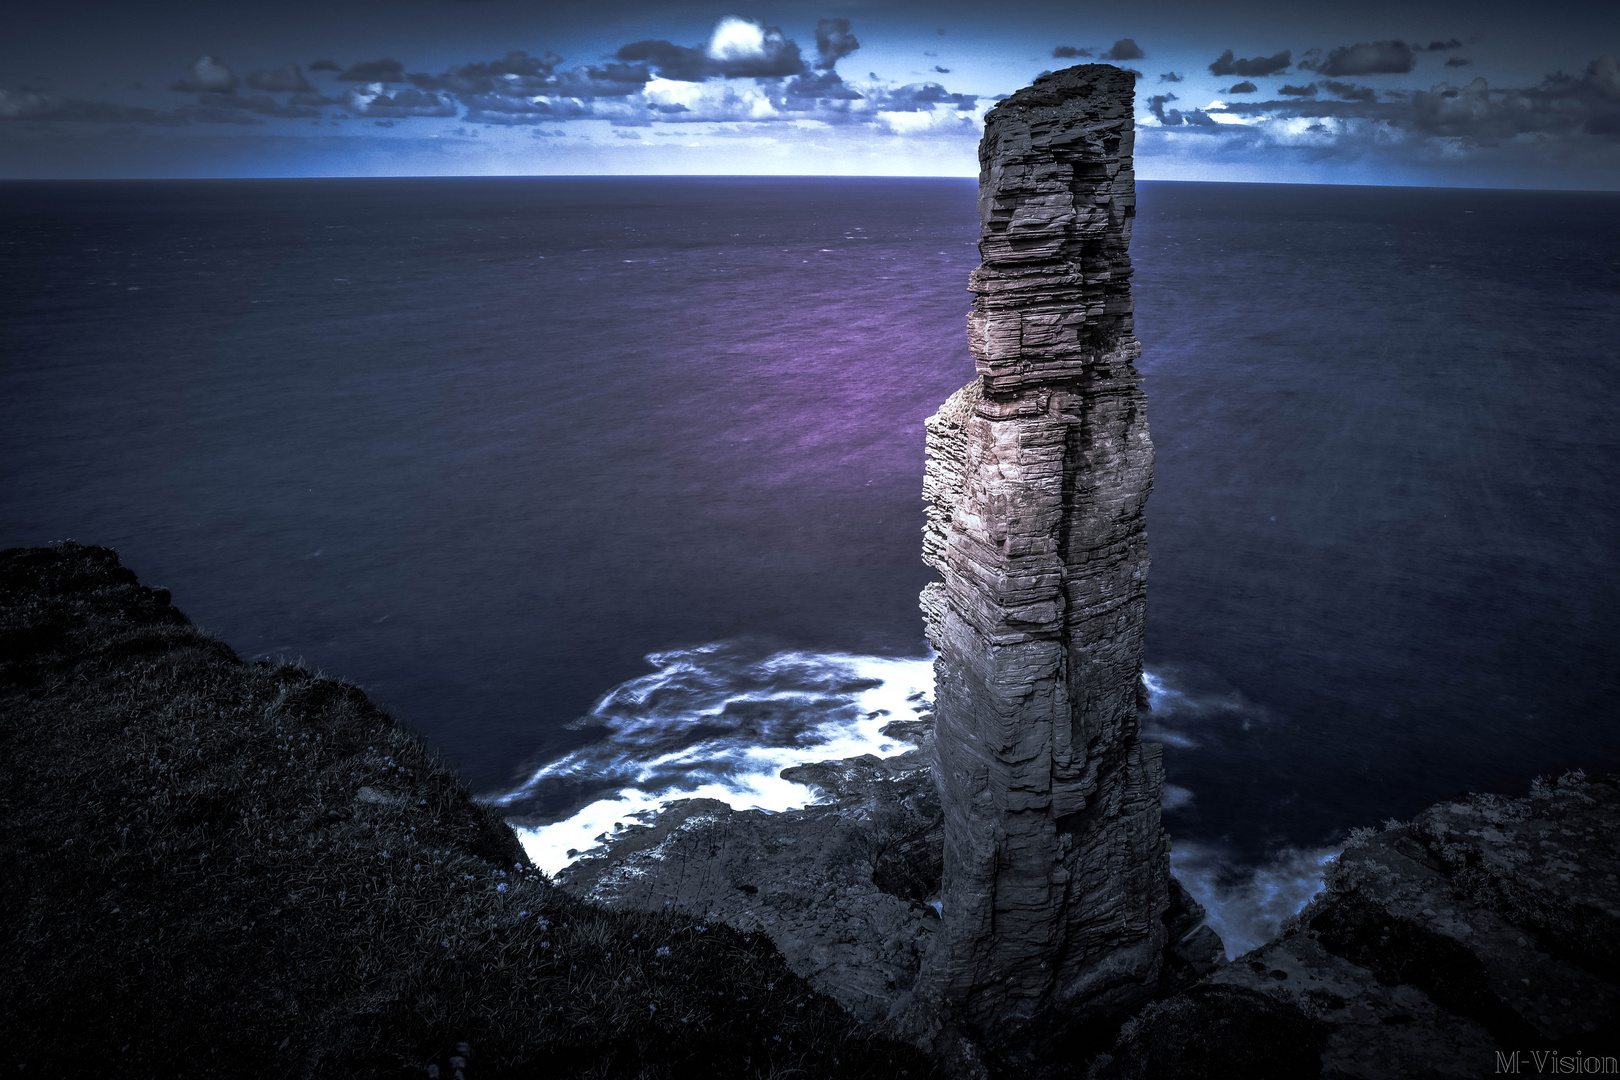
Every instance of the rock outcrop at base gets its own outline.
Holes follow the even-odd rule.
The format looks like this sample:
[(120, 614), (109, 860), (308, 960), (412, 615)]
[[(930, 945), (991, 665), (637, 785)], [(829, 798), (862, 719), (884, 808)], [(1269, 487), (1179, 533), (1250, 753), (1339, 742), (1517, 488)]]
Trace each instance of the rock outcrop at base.
[(823, 798), (807, 808), (779, 813), (736, 809), (712, 799), (683, 799), (646, 824), (629, 825), (612, 833), (607, 844), (558, 873), (555, 881), (567, 892), (614, 909), (688, 914), (769, 936), (794, 972), (874, 1029), (885, 1029), (896, 1000), (910, 993), (940, 923), (932, 905), (939, 891), (941, 840), (937, 796), (927, 762), (926, 723), (901, 720), (886, 727), (885, 735), (919, 741), (920, 748), (885, 760), (870, 755), (785, 769), (784, 778), (811, 785)]
[(1044, 76), (988, 114), (980, 154), (981, 267), (971, 276), (970, 346), (980, 375), (929, 419), (925, 560), (942, 574), (922, 595), (928, 638), (936, 649), (936, 773), (944, 819), (943, 921), (918, 985), (917, 1020), (949, 1025), (992, 1052), (1021, 1054), (1073, 1026), (1139, 1002), (1152, 990), (1167, 937), (1163, 917), (1170, 902), (1166, 839), (1160, 823), (1160, 748), (1140, 741), (1138, 717), (1148, 562), (1144, 518), (1153, 461), (1133, 332), (1128, 245), (1134, 211), (1132, 74), (1107, 65), (1086, 65)]
[(1126, 1026), (1115, 1050), (1092, 1069), (1095, 1080), (1143, 1080), (1188, 1076), (1241, 1075), (1256, 1080), (1373, 1080), (1620, 1072), (1620, 777), (1597, 782), (1572, 773), (1556, 783), (1538, 782), (1527, 799), (1479, 793), (1429, 808), (1409, 823), (1358, 831), (1327, 875), (1325, 889), (1278, 938), (1218, 969), (1197, 986), (1150, 1007)]

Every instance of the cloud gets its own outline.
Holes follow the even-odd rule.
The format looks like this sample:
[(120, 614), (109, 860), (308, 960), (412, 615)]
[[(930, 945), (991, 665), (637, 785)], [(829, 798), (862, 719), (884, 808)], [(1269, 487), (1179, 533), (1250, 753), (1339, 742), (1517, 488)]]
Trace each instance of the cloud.
[(1233, 50), (1229, 49), (1209, 65), (1210, 73), (1219, 76), (1264, 77), (1287, 69), (1291, 62), (1291, 50), (1284, 50), (1270, 57), (1256, 57), (1249, 59), (1235, 59)]
[(1471, 66), (1473, 62), (1469, 59), (1461, 57), (1450, 57), (1445, 62), (1445, 67), (1456, 67)]
[(1434, 40), (1426, 47), (1419, 45), (1412, 45), (1413, 51), (1443, 51), (1463, 47), (1459, 39), (1454, 38), (1446, 41)]
[(951, 69), (943, 67), (944, 66), (935, 65), (932, 70), (937, 73), (946, 74), (951, 74)]
[(1231, 94), (1245, 94), (1257, 92), (1258, 88), (1253, 82), (1243, 81), (1228, 88), (1223, 92)]
[(623, 97), (638, 93), (653, 76), (645, 66), (620, 64), (609, 64), (603, 67), (581, 66), (554, 76), (546, 90), (548, 94), (588, 99), (608, 97)]
[(660, 78), (690, 82), (701, 82), (713, 73), (709, 59), (703, 49), (682, 47), (667, 41), (650, 39), (631, 43), (620, 48), (615, 54), (617, 60), (649, 64), (656, 68)]
[(319, 109), (299, 104), (282, 104), (265, 95), (247, 96), (231, 93), (205, 93), (199, 95), (199, 104), (204, 111), (233, 110), (277, 118), (314, 118), (322, 115)]
[(173, 123), (172, 114), (163, 114), (151, 109), (130, 107), (109, 103), (64, 98), (49, 93), (29, 90), (11, 91), (0, 89), (0, 119), (28, 121), (80, 121), (130, 123)]
[[(553, 72), (563, 58), (550, 51), (537, 57), (520, 50), (513, 50), (499, 60), (469, 63), (452, 68), (438, 76), (412, 72), (406, 78), (420, 90), (445, 90), (460, 94), (473, 94), (499, 92), (513, 94), (544, 92), (551, 84)], [(642, 67), (640, 81), (645, 82), (646, 71)]]
[(288, 63), (277, 69), (255, 71), (246, 78), (246, 85), (251, 89), (273, 92), (312, 92), (314, 88), (305, 78), (299, 65), (295, 63)]
[(1183, 76), (1175, 72), (1171, 72), (1161, 73), (1159, 77), (1160, 83), (1178, 83), (1183, 81)]
[(1067, 45), (1058, 45), (1052, 52), (1053, 58), (1080, 58), (1093, 56), (1093, 50), (1089, 48), (1076, 47)]
[(807, 74), (798, 76), (786, 83), (784, 87), (785, 103), (777, 107), (803, 110), (806, 106), (805, 101), (847, 101), (862, 100), (864, 96), (848, 85), (833, 71), (829, 70), (815, 75)]
[(1318, 89), (1317, 84), (1313, 82), (1305, 86), (1289, 85), (1283, 85), (1277, 92), (1285, 96), (1306, 97), (1316, 96)]
[(1146, 55), (1133, 39), (1129, 38), (1118, 39), (1109, 50), (1100, 55), (1102, 59), (1117, 61), (1140, 59)]
[(614, 56), (621, 61), (647, 63), (656, 68), (660, 78), (697, 83), (713, 76), (729, 78), (778, 78), (801, 74), (807, 70), (797, 44), (785, 38), (779, 28), (767, 27), (760, 22), (728, 16), (718, 23), (705, 47), (686, 48), (664, 40), (648, 39), (621, 47)]
[(1569, 77), (1560, 72), (1550, 76), (1537, 87), (1523, 93), (1533, 113), (1570, 125), (1577, 124), (1586, 134), (1620, 138), (1620, 65), (1613, 56), (1604, 56), (1591, 62), (1582, 78)]
[(341, 71), (341, 67), (334, 61), (330, 59), (321, 59), (311, 63), (309, 71), (329, 71), (336, 72)]
[(1410, 46), (1398, 39), (1338, 47), (1330, 51), (1324, 59), (1302, 60), (1299, 66), (1329, 76), (1353, 76), (1375, 74), (1401, 74), (1411, 72), (1415, 65), (1414, 53)]
[(758, 21), (728, 16), (717, 24), (705, 49), (706, 53), (716, 66), (717, 73), (729, 78), (762, 78), (791, 76), (806, 71), (797, 44), (787, 39), (779, 28), (766, 26)]
[(395, 83), (404, 81), (404, 67), (399, 61), (388, 58), (375, 61), (357, 63), (335, 77), (340, 81), (355, 82), (368, 82)]
[(838, 60), (852, 53), (860, 48), (860, 43), (850, 31), (850, 23), (847, 18), (820, 19), (817, 24), (816, 35), (818, 58), (817, 68), (832, 69)]
[(1166, 108), (1167, 104), (1178, 99), (1172, 92), (1161, 95), (1152, 95), (1148, 101), (1149, 109), (1163, 127), (1176, 127), (1187, 126), (1203, 128), (1218, 126), (1217, 122), (1203, 110), (1193, 110), (1184, 113), (1180, 110)]
[(389, 94), (380, 81), (366, 87), (350, 89), (345, 96), (344, 105), (357, 116), (379, 118), (402, 118), (419, 116), (446, 117), (456, 116), (456, 104), (447, 96), (407, 86)]
[(176, 111), (188, 120), (203, 123), (246, 125), (259, 125), (265, 122), (242, 110), (225, 107), (197, 106), (184, 106)]
[(1321, 80), (1320, 86), (1329, 92), (1339, 97), (1347, 100), (1365, 102), (1372, 102), (1376, 100), (1376, 93), (1372, 88), (1330, 79)]
[[(1207, 111), (1217, 126), (1196, 131), (1237, 137), (1225, 145), (1259, 153), (1280, 147), (1308, 147), (1315, 159), (1334, 156), (1349, 158), (1371, 153), (1414, 161), (1454, 160), (1481, 148), (1517, 147), (1543, 161), (1555, 139), (1567, 147), (1559, 153), (1612, 153), (1620, 148), (1620, 64), (1607, 55), (1591, 62), (1580, 77), (1557, 72), (1529, 89), (1494, 89), (1481, 77), (1461, 87), (1442, 82), (1425, 91), (1402, 92), (1383, 102), (1368, 88), (1327, 80), (1319, 85), (1350, 100), (1286, 100), (1226, 103)], [(1174, 95), (1150, 97), (1147, 107), (1163, 128), (1194, 134), (1195, 117), (1166, 107)]]
[(939, 83), (930, 83), (905, 85), (885, 93), (869, 95), (878, 110), (890, 112), (905, 112), (932, 111), (938, 103), (951, 105), (960, 111), (970, 110), (978, 100), (976, 95), (947, 92)]
[(227, 65), (217, 57), (203, 56), (193, 65), (191, 77), (178, 80), (171, 86), (172, 90), (186, 93), (227, 92), (233, 91), (239, 84), (238, 79)]

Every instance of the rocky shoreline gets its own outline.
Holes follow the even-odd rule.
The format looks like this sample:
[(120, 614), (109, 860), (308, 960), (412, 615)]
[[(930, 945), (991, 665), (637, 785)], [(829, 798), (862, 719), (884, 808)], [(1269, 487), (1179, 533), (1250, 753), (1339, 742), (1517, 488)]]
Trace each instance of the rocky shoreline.
[[(824, 801), (776, 815), (692, 799), (647, 825), (628, 826), (551, 883), (517, 865), (515, 837), (476, 805), (421, 744), (349, 687), (297, 668), (243, 664), (100, 549), (69, 546), (0, 553), (0, 693), (4, 706), (4, 851), (23, 888), (7, 892), (5, 926), (7, 1055), (36, 1075), (91, 1075), (112, 1060), (128, 1075), (423, 1076), (435, 1060), (447, 1071), (465, 1040), (479, 1052), (467, 1076), (588, 1075), (613, 1061), (657, 1076), (765, 1074), (785, 1063), (807, 1075), (926, 1076), (928, 1063), (881, 1036), (905, 1011), (937, 928), (943, 841), (926, 717), (890, 724), (888, 734), (918, 744), (905, 755), (798, 766), (784, 775), (819, 789)], [(1620, 779), (1567, 775), (1521, 796), (1468, 795), (1349, 839), (1320, 893), (1278, 937), (1229, 964), (1192, 898), (1174, 888), (1160, 978), (1147, 1007), (1094, 1022), (1019, 1073), (1042, 1078), (1381, 1078), (1620, 1073)], [(934, 1049), (940, 1076), (1008, 1075), (1006, 1062), (962, 1045)]]
[[(1224, 1076), (1372, 1080), (1495, 1075), (1498, 1055), (1519, 1053), (1520, 1075), (1536, 1075), (1534, 1053), (1597, 1056), (1620, 1054), (1620, 962), (1620, 780), (1572, 775), (1536, 786), (1527, 798), (1475, 794), (1436, 805), (1406, 823), (1356, 831), (1326, 873), (1325, 888), (1276, 938), (1229, 963), (1196, 902), (1177, 885), (1160, 984), (1151, 1005), (1093, 1026), (1038, 1064), (1042, 1075), (1129, 1078)], [(557, 877), (564, 891), (611, 908), (646, 911), (675, 910), (768, 935), (794, 971), (865, 1023), (887, 1031), (908, 1007), (921, 962), (938, 929), (936, 901), (943, 840), (928, 760), (928, 724), (902, 721), (888, 730), (920, 747), (895, 758), (866, 757), (788, 769), (783, 777), (815, 786), (824, 801), (791, 813), (742, 812), (708, 799), (680, 802), (649, 825), (629, 825)], [(955, 1062), (956, 1071), (1001, 1073), (1002, 1063), (977, 1052)]]

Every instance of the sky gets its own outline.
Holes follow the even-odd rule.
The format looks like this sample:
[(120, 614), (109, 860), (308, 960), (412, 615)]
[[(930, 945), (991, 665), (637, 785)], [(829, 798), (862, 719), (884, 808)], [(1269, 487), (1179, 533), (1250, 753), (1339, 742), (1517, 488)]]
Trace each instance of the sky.
[(1564, 0), (1330, 4), (1274, 0), (1225, 5), (1172, 0), (1104, 4), (1086, 1), (722, 0), (298, 0), (237, 4), (206, 0), (63, 0), (13, 10), (0, 49), (0, 179), (402, 175), (715, 174), (975, 176), (984, 113), (1043, 72), (1082, 63), (1113, 63), (1137, 72), (1138, 176), (1145, 179), (1616, 190), (1620, 180), (1620, 4)]

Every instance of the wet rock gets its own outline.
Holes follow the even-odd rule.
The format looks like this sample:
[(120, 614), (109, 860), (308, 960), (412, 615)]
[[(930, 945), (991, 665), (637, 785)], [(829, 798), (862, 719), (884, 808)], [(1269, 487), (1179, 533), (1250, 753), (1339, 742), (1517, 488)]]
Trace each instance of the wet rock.
[[(868, 1024), (886, 1029), (895, 1001), (909, 994), (940, 920), (929, 901), (938, 901), (941, 845), (937, 795), (921, 751), (892, 758), (867, 757), (788, 768), (783, 777), (813, 786), (825, 800), (801, 810), (778, 814), (735, 810), (715, 800), (690, 800), (675, 804), (649, 825), (629, 827), (616, 833), (603, 851), (591, 854), (559, 874), (556, 882), (570, 893), (617, 909), (676, 910), (768, 934), (793, 970)], [(894, 723), (885, 732), (896, 738), (906, 735)]]

